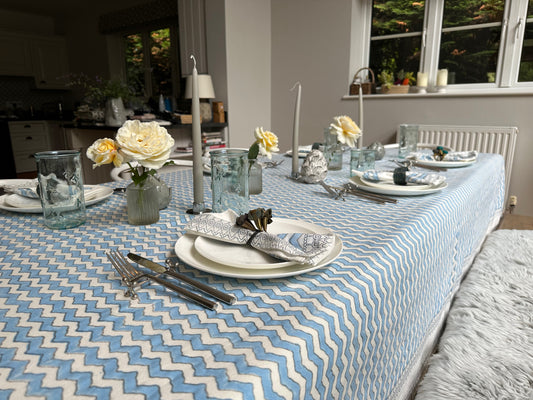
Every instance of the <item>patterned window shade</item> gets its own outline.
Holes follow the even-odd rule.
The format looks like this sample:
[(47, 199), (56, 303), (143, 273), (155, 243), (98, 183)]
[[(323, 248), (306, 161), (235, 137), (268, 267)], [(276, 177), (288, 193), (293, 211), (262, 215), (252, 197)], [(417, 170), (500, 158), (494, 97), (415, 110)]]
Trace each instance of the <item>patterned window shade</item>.
[(152, 2), (135, 6), (127, 9), (109, 13), (101, 16), (99, 22), (99, 32), (103, 34), (108, 34), (115, 33), (143, 26), (150, 24), (170, 22), (176, 22), (178, 15), (178, 8), (176, 0), (157, 0)]

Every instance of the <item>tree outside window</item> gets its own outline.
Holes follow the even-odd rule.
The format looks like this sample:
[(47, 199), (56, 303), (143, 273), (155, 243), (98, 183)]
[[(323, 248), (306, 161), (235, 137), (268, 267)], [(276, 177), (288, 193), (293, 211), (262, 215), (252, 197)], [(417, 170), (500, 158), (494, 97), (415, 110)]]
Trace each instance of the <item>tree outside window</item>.
[(166, 27), (163, 28), (125, 35), (123, 39), (125, 54), (126, 76), (128, 84), (133, 87), (137, 96), (148, 98), (154, 98), (160, 95), (177, 97), (180, 91), (179, 84), (179, 79), (173, 79), (174, 76), (179, 76), (177, 63), (172, 56), (172, 29)]

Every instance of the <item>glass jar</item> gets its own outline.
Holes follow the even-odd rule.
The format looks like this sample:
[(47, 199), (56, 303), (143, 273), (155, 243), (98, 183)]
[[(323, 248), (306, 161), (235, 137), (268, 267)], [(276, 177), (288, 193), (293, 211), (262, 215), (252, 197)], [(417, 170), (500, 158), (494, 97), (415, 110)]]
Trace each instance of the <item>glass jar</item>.
[(137, 185), (133, 182), (128, 185), (126, 189), (128, 222), (132, 225), (147, 225), (155, 223), (159, 220), (160, 197), (157, 185), (156, 180), (149, 176), (141, 185)]
[(80, 152), (76, 150), (64, 150), (62, 151), (53, 151), (39, 152), (34, 155), (37, 163), (38, 172), (39, 190), (45, 226), (52, 229), (63, 229), (72, 228), (83, 224), (86, 220), (84, 191), (81, 166)]
[(234, 149), (229, 148), (225, 149), (213, 150), (210, 152), (211, 166), (212, 208), (213, 212), (222, 212), (228, 209), (232, 209), (240, 215), (249, 211), (249, 205), (248, 150)]

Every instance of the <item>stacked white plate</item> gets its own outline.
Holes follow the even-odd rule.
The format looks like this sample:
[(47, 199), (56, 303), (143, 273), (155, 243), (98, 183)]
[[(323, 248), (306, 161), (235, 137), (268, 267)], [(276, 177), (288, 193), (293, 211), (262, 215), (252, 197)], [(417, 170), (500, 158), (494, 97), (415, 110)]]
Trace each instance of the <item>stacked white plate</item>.
[[(14, 212), (25, 213), (41, 213), (42, 209), (40, 199), (36, 199), (22, 196), (18, 194), (6, 194), (1, 196), (0, 197), (0, 209)], [(110, 196), (113, 192), (113, 188), (97, 185), (84, 185), (85, 202), (86, 206), (89, 206), (104, 200)], [(17, 180), (0, 180), (0, 184), (10, 185), (16, 183), (22, 184), (25, 181), (32, 181), (19, 179)]]
[(435, 193), (440, 191), (447, 187), (447, 183), (445, 182), (437, 186), (412, 184), (404, 185), (397, 185), (393, 183), (383, 183), (370, 181), (358, 176), (355, 176), (350, 178), (360, 189), (370, 192), (380, 194), (398, 196), (417, 196)]
[[(265, 279), (287, 277), (306, 273), (327, 265), (334, 261), (342, 251), (342, 240), (335, 234), (335, 243), (331, 252), (317, 265), (302, 264), (295, 262), (280, 260), (272, 257), (260, 251), (244, 245), (231, 244), (190, 234), (186, 234), (179, 238), (175, 245), (175, 251), (182, 261), (200, 270), (214, 274), (228, 277), (252, 279)], [(276, 234), (283, 233), (316, 233), (321, 234), (332, 233), (329, 229), (303, 221), (277, 218), (268, 227), (268, 232)]]

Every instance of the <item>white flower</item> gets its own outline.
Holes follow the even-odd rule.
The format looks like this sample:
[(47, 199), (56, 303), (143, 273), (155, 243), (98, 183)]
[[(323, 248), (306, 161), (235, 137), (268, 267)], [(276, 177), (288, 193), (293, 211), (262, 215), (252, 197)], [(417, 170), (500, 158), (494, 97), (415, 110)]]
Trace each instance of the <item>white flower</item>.
[(265, 131), (262, 127), (257, 127), (254, 132), (254, 136), (259, 147), (259, 154), (268, 157), (270, 160), (272, 157), (272, 152), (279, 152), (278, 143), (278, 137), (273, 133), (269, 131)]
[(93, 168), (101, 165), (113, 163), (115, 167), (119, 167), (123, 163), (123, 158), (118, 149), (116, 142), (112, 139), (106, 138), (95, 140), (95, 142), (87, 149), (86, 155), (90, 160), (94, 161)]
[(134, 160), (144, 167), (151, 169), (160, 169), (168, 159), (173, 145), (174, 145), (174, 139), (168, 133), (166, 129), (154, 121), (146, 123), (143, 123), (137, 120), (131, 120), (125, 122), (123, 126), (119, 129), (116, 136), (116, 140), (121, 149), (121, 153), (124, 157), (124, 161), (128, 162)]
[(346, 116), (338, 116), (334, 118), (334, 122), (330, 124), (329, 130), (331, 134), (336, 134), (339, 142), (347, 145), (350, 147), (355, 147), (356, 145), (355, 141), (358, 139), (361, 134), (361, 130), (350, 117)]

